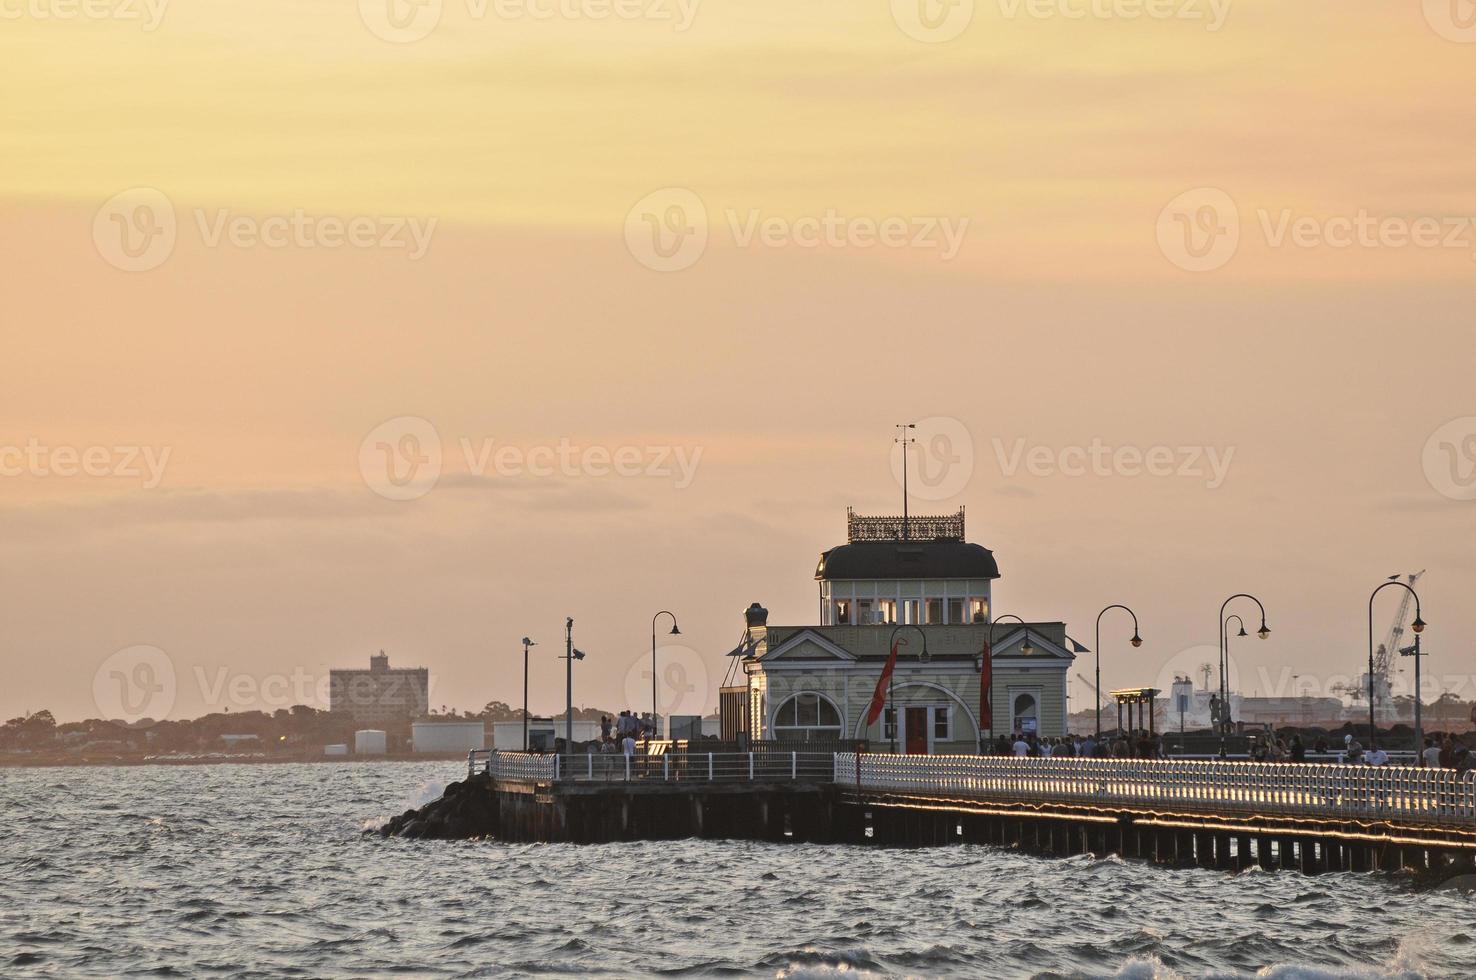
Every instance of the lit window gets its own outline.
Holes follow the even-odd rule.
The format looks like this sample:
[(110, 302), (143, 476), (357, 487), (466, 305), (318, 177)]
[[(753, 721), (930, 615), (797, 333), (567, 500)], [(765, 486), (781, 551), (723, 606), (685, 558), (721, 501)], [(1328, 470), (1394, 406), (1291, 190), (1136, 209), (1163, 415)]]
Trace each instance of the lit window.
[(775, 736), (779, 740), (802, 741), (821, 739), (838, 739), (841, 734), (841, 721), (839, 713), (834, 704), (815, 693), (800, 693), (781, 704), (775, 716), (774, 728)]
[(833, 623), (836, 625), (849, 625), (851, 622), (851, 602), (848, 600), (837, 600), (834, 604)]
[(921, 623), (920, 615), (921, 609), (920, 600), (914, 599), (903, 600), (903, 605), (904, 623), (916, 625)]
[(871, 625), (875, 622), (874, 618), (873, 603), (870, 599), (857, 600), (857, 607), (858, 617), (856, 621), (858, 625)]
[(969, 608), (969, 618), (971, 622), (978, 623), (986, 622), (989, 615), (988, 600), (984, 598), (971, 598), (968, 600)]
[(925, 601), (925, 622), (929, 624), (940, 624), (944, 622), (943, 615), (943, 599), (931, 598)]
[(876, 623), (881, 624), (895, 624), (897, 620), (897, 604), (895, 600), (887, 599), (877, 599)]

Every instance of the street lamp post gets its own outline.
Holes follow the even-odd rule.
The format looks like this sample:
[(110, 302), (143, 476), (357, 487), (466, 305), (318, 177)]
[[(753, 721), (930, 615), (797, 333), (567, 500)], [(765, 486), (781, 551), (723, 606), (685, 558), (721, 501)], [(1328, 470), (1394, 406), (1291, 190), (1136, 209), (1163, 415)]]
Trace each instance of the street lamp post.
[[(652, 719), (653, 732), (658, 724), (657, 683), (656, 640), (656, 623), (660, 616), (665, 615), (670, 617), (672, 621), (672, 627), (669, 635), (680, 635), (676, 617), (670, 611), (662, 610), (654, 615), (652, 621), (651, 640), (652, 662)], [(668, 738), (672, 734), (668, 725)]]
[[(1022, 654), (1029, 656), (1035, 651), (1030, 642), (1028, 624), (1021, 618), (1013, 614), (1006, 614), (991, 618), (988, 631), (990, 654), (992, 659), (995, 636), (995, 627), (1004, 620), (1015, 620), (1025, 632), (1025, 637), (1021, 649)], [(993, 672), (991, 664), (989, 690), (981, 692), (981, 699), (986, 699), (991, 706), (992, 715), (992, 694)]]
[(524, 659), (523, 684), (523, 709), (522, 713), (523, 729), (522, 747), (524, 752), (529, 752), (528, 725), (529, 714), (528, 707), (528, 679), (529, 649), (537, 643), (525, 636), (522, 640)]
[[(888, 709), (892, 715), (892, 735), (890, 741), (890, 750), (892, 754), (896, 754), (897, 736), (901, 723), (894, 701), (895, 679), (895, 668), (888, 679), (888, 693), (887, 697)], [(887, 645), (889, 651), (896, 642), (897, 633), (905, 629), (912, 629), (917, 631), (922, 638), (923, 647), (919, 656), (920, 660), (926, 662), (928, 658), (926, 635), (919, 625), (912, 624), (902, 624), (893, 629)], [(883, 720), (885, 728), (885, 717)]]
[[(1246, 593), (1238, 593), (1227, 598), (1221, 607), (1217, 620), (1220, 662), (1220, 678), (1222, 717), (1220, 728), (1220, 757), (1225, 758), (1228, 754), (1227, 737), (1232, 723), (1228, 687), (1228, 637), (1226, 633), (1227, 620), (1226, 610), (1230, 603), (1238, 598), (1246, 598), (1256, 602), (1261, 614), (1261, 625), (1256, 634), (1263, 640), (1271, 634), (1266, 622), (1265, 607), (1257, 597)], [(1243, 619), (1240, 630), (1244, 631)]]
[(572, 628), (574, 620), (569, 616), (566, 620), (566, 654), (560, 659), (566, 659), (566, 726), (565, 753), (572, 752), (572, 732), (573, 714), (572, 691), (572, 665), (575, 660), (584, 660), (586, 655), (572, 646)]
[(1134, 648), (1140, 648), (1143, 642), (1139, 632), (1138, 621), (1135, 612), (1125, 605), (1119, 604), (1106, 606), (1099, 614), (1096, 621), (1095, 653), (1096, 717), (1096, 731), (1095, 738), (1098, 743), (1101, 739), (1101, 706), (1102, 702), (1101, 691), (1100, 656), (1100, 625), (1102, 617), (1108, 611), (1114, 609), (1121, 609), (1128, 612), (1132, 616), (1134, 624), (1134, 633), (1130, 641)]
[[(1368, 687), (1370, 730), (1370, 748), (1377, 748), (1377, 734), (1375, 714), (1374, 670), (1375, 666), (1373, 611), (1374, 600), (1381, 591), (1392, 586), (1397, 586), (1405, 589), (1413, 596), (1416, 606), (1416, 616), (1411, 628), (1418, 638), (1427, 624), (1422, 620), (1420, 597), (1412, 586), (1396, 578), (1386, 582), (1375, 588), (1370, 595), (1368, 605)], [(1416, 683), (1416, 700), (1418, 706), (1418, 657), (1416, 657), (1417, 678)], [(1416, 738), (1420, 738), (1419, 725), (1417, 721)], [(1420, 746), (1419, 741), (1416, 741), (1418, 756)], [(1391, 655), (1398, 651), (1389, 651)]]

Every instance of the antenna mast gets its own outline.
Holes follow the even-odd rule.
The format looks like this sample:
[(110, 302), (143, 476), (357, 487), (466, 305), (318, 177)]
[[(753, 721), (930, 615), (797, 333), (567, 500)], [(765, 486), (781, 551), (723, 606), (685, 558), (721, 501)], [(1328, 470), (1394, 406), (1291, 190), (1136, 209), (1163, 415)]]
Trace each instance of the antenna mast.
[(909, 431), (917, 428), (914, 423), (896, 424), (895, 428), (900, 429), (900, 435), (894, 439), (894, 443), (902, 445), (903, 493), (903, 540), (910, 540), (910, 531), (908, 511), (908, 458), (910, 446), (916, 442), (915, 437), (911, 436)]

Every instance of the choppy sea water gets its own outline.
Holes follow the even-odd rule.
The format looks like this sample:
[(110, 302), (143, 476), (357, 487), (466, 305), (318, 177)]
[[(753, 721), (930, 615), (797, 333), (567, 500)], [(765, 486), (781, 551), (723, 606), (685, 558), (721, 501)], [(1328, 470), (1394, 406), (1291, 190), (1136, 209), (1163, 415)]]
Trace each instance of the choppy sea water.
[(934, 976), (1175, 978), (1264, 976), (1283, 979), (1476, 976), (1476, 901), (1455, 892), (1415, 892), (1393, 877), (1167, 870), (1113, 859), (1043, 859), (973, 845), (915, 850), (701, 841), (581, 846), (415, 841), (361, 836), (363, 828), (428, 799), (465, 770), (455, 762), (0, 770), (0, 976), (164, 976), (445, 977), (674, 975), (800, 977)]

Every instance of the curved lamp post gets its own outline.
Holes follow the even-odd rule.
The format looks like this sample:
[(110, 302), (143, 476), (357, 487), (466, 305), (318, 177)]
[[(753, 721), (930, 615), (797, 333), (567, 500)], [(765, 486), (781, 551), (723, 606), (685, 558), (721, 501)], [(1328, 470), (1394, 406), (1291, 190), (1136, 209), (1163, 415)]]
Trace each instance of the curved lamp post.
[[(1410, 628), (1416, 635), (1421, 634), (1427, 624), (1422, 620), (1420, 598), (1414, 587), (1397, 579), (1386, 582), (1374, 589), (1369, 598), (1368, 609), (1368, 685), (1370, 732), (1370, 748), (1377, 748), (1377, 732), (1375, 718), (1374, 687), (1374, 642), (1373, 609), (1374, 599), (1383, 589), (1393, 586), (1404, 588), (1414, 597), (1416, 605), (1416, 617)], [(1416, 736), (1416, 754), (1419, 755), (1421, 733), (1417, 725)], [(1417, 676), (1415, 696), (1418, 711), (1419, 689)], [(1398, 651), (1390, 651), (1392, 657)], [(1418, 671), (1418, 657), (1415, 664)]]
[[(897, 735), (901, 720), (896, 710), (893, 697), (895, 686), (895, 670), (888, 678), (888, 688), (887, 703), (888, 709), (892, 714), (892, 736), (890, 740), (890, 750), (892, 754), (896, 754)], [(920, 662), (928, 662), (930, 658), (927, 649), (925, 632), (916, 624), (903, 624), (895, 627), (890, 636), (887, 645), (888, 651), (896, 643), (897, 634), (903, 630), (910, 629), (916, 630), (922, 638), (922, 650), (919, 655)], [(885, 729), (885, 715), (882, 722)], [(906, 645), (905, 640), (901, 645)]]
[(1140, 635), (1138, 622), (1135, 612), (1125, 605), (1119, 604), (1114, 604), (1106, 607), (1099, 613), (1096, 623), (1095, 652), (1096, 664), (1095, 674), (1096, 693), (1096, 741), (1101, 742), (1101, 709), (1102, 699), (1101, 695), (1100, 652), (1101, 643), (1100, 636), (1100, 625), (1103, 615), (1111, 609), (1120, 609), (1126, 611), (1132, 617), (1134, 625), (1134, 632), (1130, 642), (1135, 649), (1141, 647), (1143, 641)]
[[(991, 659), (992, 658), (995, 638), (995, 629), (1003, 620), (1015, 620), (1025, 632), (1025, 637), (1021, 649), (1021, 653), (1026, 656), (1033, 655), (1034, 647), (1030, 644), (1028, 624), (1021, 618), (1013, 614), (1006, 614), (991, 618), (988, 633)], [(981, 692), (981, 697), (987, 697), (992, 707), (992, 694), (993, 672), (991, 663), (990, 678), (990, 688), (988, 692)]]
[[(653, 615), (651, 634), (652, 668), (652, 720), (653, 731), (658, 724), (657, 695), (656, 631), (657, 620), (663, 615), (669, 616), (673, 624), (669, 635), (680, 635), (676, 617), (669, 611), (663, 610)], [(670, 729), (668, 725), (668, 736), (670, 736)]]
[[(1256, 634), (1264, 641), (1271, 633), (1267, 625), (1264, 606), (1258, 598), (1246, 593), (1239, 593), (1229, 597), (1222, 605), (1217, 622), (1219, 643), (1222, 720), (1220, 727), (1220, 756), (1224, 759), (1227, 755), (1227, 737), (1231, 724), (1229, 694), (1228, 689), (1228, 638), (1226, 634), (1227, 617), (1226, 610), (1230, 603), (1238, 598), (1250, 599), (1256, 603), (1261, 613), (1261, 624)], [(1244, 628), (1243, 620), (1241, 620), (1242, 635)]]

